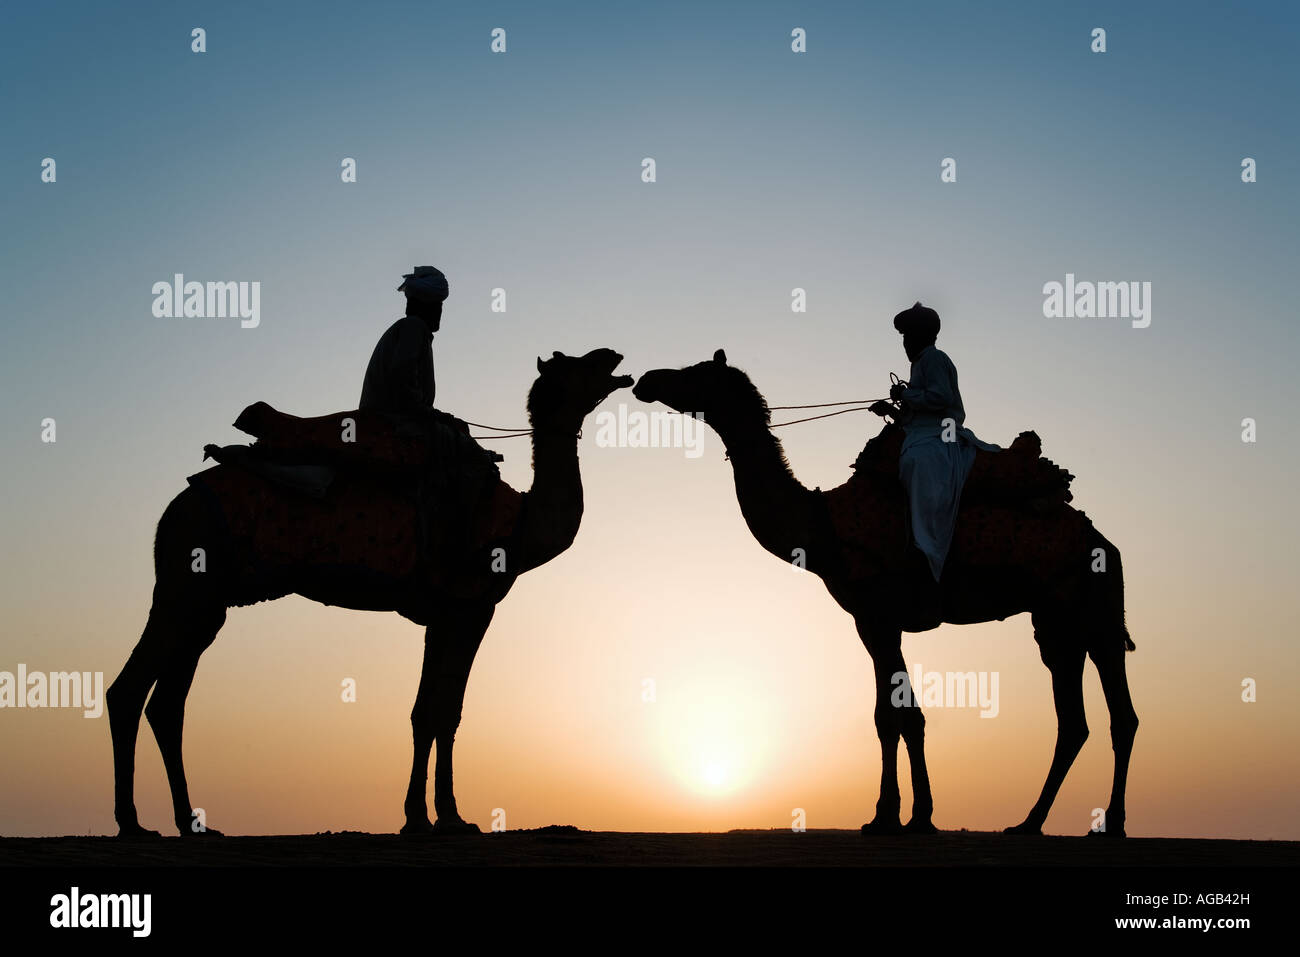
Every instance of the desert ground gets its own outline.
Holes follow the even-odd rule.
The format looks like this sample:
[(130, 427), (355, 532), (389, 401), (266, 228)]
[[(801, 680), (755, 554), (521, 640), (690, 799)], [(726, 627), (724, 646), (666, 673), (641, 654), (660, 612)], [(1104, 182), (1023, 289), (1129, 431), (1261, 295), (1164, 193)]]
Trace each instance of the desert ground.
[(738, 830), (720, 833), (649, 833), (588, 831), (569, 826), (549, 827), (472, 835), (440, 835), (412, 838), (391, 834), (328, 832), (309, 835), (241, 836), (123, 840), (111, 837), (0, 838), (0, 867), (292, 866), (297, 867), (401, 866), (723, 866), (764, 867), (837, 866), (860, 867), (1293, 867), (1300, 863), (1300, 842), (1141, 838), (1114, 841), (1093, 837), (1016, 837), (984, 832), (949, 831), (926, 837), (867, 838), (855, 830)]

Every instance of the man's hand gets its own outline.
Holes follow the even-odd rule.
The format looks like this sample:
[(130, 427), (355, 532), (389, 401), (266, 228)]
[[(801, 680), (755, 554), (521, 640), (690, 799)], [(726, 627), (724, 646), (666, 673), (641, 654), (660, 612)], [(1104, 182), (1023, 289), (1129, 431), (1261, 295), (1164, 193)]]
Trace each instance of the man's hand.
[(904, 384), (900, 382), (892, 385), (889, 393), (890, 399), (896, 402), (901, 400), (905, 389)]
[(868, 411), (882, 417), (897, 415), (898, 409), (890, 403), (883, 400), (878, 400), (868, 407)]

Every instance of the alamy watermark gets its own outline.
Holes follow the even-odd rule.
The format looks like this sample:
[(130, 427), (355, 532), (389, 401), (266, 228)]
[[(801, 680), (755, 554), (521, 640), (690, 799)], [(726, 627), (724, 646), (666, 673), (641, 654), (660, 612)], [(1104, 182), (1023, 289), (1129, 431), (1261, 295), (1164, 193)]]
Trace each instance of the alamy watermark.
[(56, 894), (51, 897), (50, 927), (58, 929), (97, 928), (130, 928), (134, 937), (148, 937), (151, 932), (151, 893), (98, 894), (82, 893), (79, 887), (71, 886), (69, 894)]
[(99, 718), (103, 712), (103, 687), (104, 677), (102, 672), (28, 672), (25, 664), (19, 663), (16, 673), (0, 670), (0, 708), (82, 708), (85, 718)]
[(891, 678), (891, 703), (895, 708), (914, 707), (933, 708), (937, 707), (954, 708), (979, 707), (981, 718), (995, 718), (999, 712), (998, 696), (999, 672), (924, 672), (920, 664), (915, 664), (910, 682), (908, 672), (895, 672)]
[(204, 283), (196, 281), (185, 281), (183, 274), (176, 273), (172, 282), (162, 281), (154, 283), (151, 290), (153, 295), (152, 314), (158, 318), (240, 318), (241, 328), (256, 328), (260, 323), (260, 281), (211, 281)]
[(597, 432), (595, 441), (598, 447), (643, 448), (683, 448), (686, 458), (699, 458), (703, 451), (703, 421), (697, 414), (654, 411), (630, 411), (625, 403), (620, 403), (616, 412), (605, 410), (598, 413), (596, 418)]
[(1043, 285), (1043, 315), (1048, 318), (1117, 318), (1130, 319), (1133, 328), (1147, 328), (1151, 322), (1151, 281), (1128, 281), (1114, 282), (1076, 281), (1073, 273), (1066, 273), (1065, 282), (1050, 281)]

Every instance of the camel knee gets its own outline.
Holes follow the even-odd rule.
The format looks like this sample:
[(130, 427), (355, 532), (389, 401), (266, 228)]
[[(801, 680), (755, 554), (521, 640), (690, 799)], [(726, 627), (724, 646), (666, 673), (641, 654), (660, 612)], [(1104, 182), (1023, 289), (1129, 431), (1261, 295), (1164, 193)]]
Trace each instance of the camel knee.
[(449, 710), (439, 715), (436, 724), (436, 737), (443, 741), (454, 738), (463, 717), (459, 708), (453, 712)]
[(926, 722), (925, 716), (918, 706), (899, 709), (899, 719), (904, 736), (923, 735)]
[(1070, 748), (1077, 751), (1081, 749), (1089, 736), (1089, 729), (1085, 722), (1062, 724), (1058, 729), (1058, 740), (1062, 746)]
[(160, 704), (159, 695), (155, 692), (144, 710), (144, 714), (150, 726), (155, 732), (168, 730), (174, 723), (175, 707), (164, 701)]
[(170, 730), (183, 719), (185, 696), (167, 687), (165, 682), (154, 690), (144, 710), (145, 716), (153, 730)]
[(881, 741), (896, 740), (901, 732), (901, 718), (899, 710), (889, 705), (876, 708), (874, 717), (877, 734)]
[(1131, 746), (1140, 722), (1134, 710), (1130, 709), (1127, 713), (1113, 718), (1110, 727), (1112, 742), (1115, 746)]
[(109, 712), (110, 723), (115, 719), (128, 721), (137, 720), (144, 706), (144, 700), (148, 689), (124, 681), (121, 675), (109, 687), (105, 694), (105, 704)]

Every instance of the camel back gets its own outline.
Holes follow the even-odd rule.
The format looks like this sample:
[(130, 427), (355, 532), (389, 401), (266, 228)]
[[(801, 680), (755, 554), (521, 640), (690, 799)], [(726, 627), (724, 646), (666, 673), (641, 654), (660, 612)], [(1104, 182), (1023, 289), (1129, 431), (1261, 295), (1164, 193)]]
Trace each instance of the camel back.
[[(1092, 538), (1092, 523), (1083, 513), (1069, 506), (1071, 475), (1041, 455), (1041, 444), (1036, 434), (1026, 431), (1004, 452), (978, 451), (964, 490), (948, 562), (983, 568), (1022, 568), (1045, 577), (1062, 570), (1084, 568)], [(845, 483), (823, 493), (834, 537), (838, 541), (849, 580), (866, 580), (897, 570), (909, 545), (906, 518), (906, 494), (898, 475), (903, 429), (888, 424), (864, 449), (854, 466), (856, 474)]]
[(467, 598), (496, 600), (510, 588), (514, 575), (491, 572), (492, 549), (507, 548), (520, 522), (524, 496), (500, 479), (481, 499), (469, 523), (470, 547), (448, 540), (457, 523), (431, 522), (431, 541), (423, 543), (414, 498), (394, 483), (352, 472), (340, 472), (324, 498), (317, 499), (268, 481), (237, 466), (219, 465), (188, 478), (204, 497), (230, 548), (232, 604), (248, 604), (296, 591), (295, 582), (324, 579), (355, 583), (358, 589), (405, 590), (418, 597), (432, 589)]

